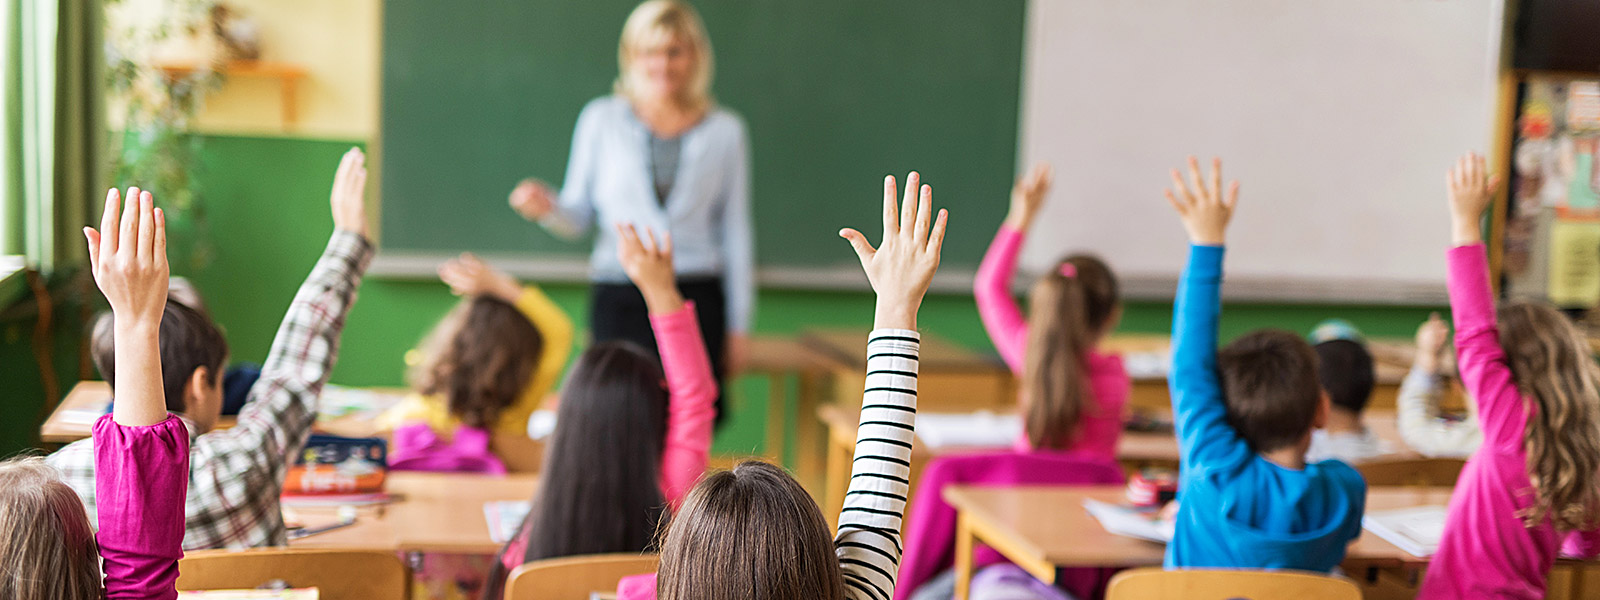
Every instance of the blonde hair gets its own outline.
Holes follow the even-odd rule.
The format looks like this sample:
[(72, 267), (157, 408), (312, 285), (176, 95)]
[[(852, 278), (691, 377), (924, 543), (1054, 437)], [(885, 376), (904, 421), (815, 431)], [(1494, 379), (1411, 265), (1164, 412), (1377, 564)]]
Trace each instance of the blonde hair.
[(1112, 318), (1118, 303), (1118, 282), (1108, 266), (1099, 258), (1089, 255), (1073, 255), (1065, 259), (1035, 283), (1030, 294), (1029, 327), (1023, 373), (1023, 396), (1026, 434), (1033, 448), (1064, 450), (1070, 447), (1077, 437), (1080, 422), (1093, 405), (1085, 361), (1097, 338)]
[(32, 457), (0, 462), (0, 597), (18, 600), (101, 600), (103, 593), (98, 549), (85, 511), (77, 495), (42, 458)]
[(636, 7), (625, 22), (618, 50), (619, 74), (614, 83), (614, 92), (632, 101), (636, 99), (636, 83), (631, 80), (635, 77), (632, 67), (632, 55), (637, 51), (670, 42), (675, 38), (684, 39), (694, 50), (695, 68), (688, 87), (687, 105), (694, 110), (704, 109), (713, 102), (710, 90), (714, 69), (712, 47), (701, 18), (694, 8), (681, 0), (647, 0)]
[(1534, 504), (1520, 515), (1529, 527), (1549, 518), (1560, 532), (1591, 528), (1600, 522), (1600, 367), (1594, 360), (1583, 334), (1561, 313), (1548, 305), (1516, 300), (1503, 305), (1498, 312), (1498, 334), (1518, 389), (1534, 403), (1526, 425), (1527, 470), (1536, 496)]

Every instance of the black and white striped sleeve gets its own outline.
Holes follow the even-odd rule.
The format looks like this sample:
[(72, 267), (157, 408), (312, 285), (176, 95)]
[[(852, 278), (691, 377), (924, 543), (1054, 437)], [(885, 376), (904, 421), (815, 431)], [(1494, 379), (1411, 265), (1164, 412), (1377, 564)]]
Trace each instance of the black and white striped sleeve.
[(917, 396), (919, 333), (910, 330), (884, 329), (875, 330), (869, 339), (866, 383), (851, 478), (835, 543), (843, 574), (847, 598), (854, 600), (888, 600), (892, 597), (902, 549), (901, 526), (908, 490)]

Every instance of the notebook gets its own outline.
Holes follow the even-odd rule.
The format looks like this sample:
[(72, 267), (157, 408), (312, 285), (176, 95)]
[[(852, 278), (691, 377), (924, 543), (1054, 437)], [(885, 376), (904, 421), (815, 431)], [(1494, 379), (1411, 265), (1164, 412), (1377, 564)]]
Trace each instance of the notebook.
[(1085, 499), (1083, 503), (1088, 513), (1097, 519), (1105, 530), (1113, 534), (1165, 544), (1171, 541), (1176, 527), (1173, 522), (1160, 520), (1158, 510), (1136, 508), (1089, 499)]
[(1443, 532), (1448, 509), (1444, 506), (1425, 506), (1412, 508), (1369, 512), (1363, 517), (1363, 528), (1406, 552), (1418, 557), (1428, 557), (1436, 552)]
[(329, 496), (374, 499), (383, 494), (387, 470), (387, 441), (381, 438), (348, 438), (318, 434), (313, 434), (286, 474), (283, 492), (284, 497)]

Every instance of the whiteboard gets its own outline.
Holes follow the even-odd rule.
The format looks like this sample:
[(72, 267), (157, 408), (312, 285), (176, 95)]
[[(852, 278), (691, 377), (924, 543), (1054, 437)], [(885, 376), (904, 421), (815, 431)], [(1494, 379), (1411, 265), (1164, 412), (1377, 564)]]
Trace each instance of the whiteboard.
[(1068, 251), (1094, 251), (1110, 261), (1133, 296), (1170, 294), (1185, 259), (1186, 237), (1162, 194), (1169, 172), (1191, 154), (1224, 158), (1224, 175), (1241, 181), (1240, 204), (1230, 231), (1225, 292), (1234, 298), (1415, 303), (1443, 302), (1448, 225), (1443, 186), (1445, 169), (1464, 151), (1487, 152), (1492, 137), (1504, 0), (1035, 0), (1030, 3), (1018, 169), (1042, 160), (1055, 165), (1055, 186), (1024, 249), (1022, 268), (1038, 273)]

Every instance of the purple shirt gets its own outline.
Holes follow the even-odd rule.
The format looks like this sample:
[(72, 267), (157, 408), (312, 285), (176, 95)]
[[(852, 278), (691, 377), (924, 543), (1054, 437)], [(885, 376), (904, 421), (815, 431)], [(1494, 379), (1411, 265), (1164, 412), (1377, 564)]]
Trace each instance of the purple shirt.
[(98, 526), (97, 541), (103, 562), (107, 600), (169, 600), (177, 598), (178, 561), (182, 556), (190, 449), (190, 436), (182, 421), (172, 415), (158, 424), (142, 427), (123, 427), (106, 414), (93, 427), (96, 493), (98, 498)]
[(1492, 294), (1483, 244), (1455, 247), (1448, 252), (1450, 298), (1456, 330), (1455, 340), (1462, 383), (1478, 403), (1483, 442), (1464, 467), (1451, 498), (1444, 533), (1417, 598), (1488, 598), (1531, 599), (1544, 598), (1548, 575), (1559, 548), (1574, 556), (1593, 557), (1600, 548), (1600, 536), (1595, 532), (1575, 532), (1562, 537), (1549, 519), (1528, 528), (1517, 514), (1533, 506), (1533, 487), (1527, 472), (1524, 434), (1534, 403), (1519, 392), (1498, 338), (1495, 303)]

